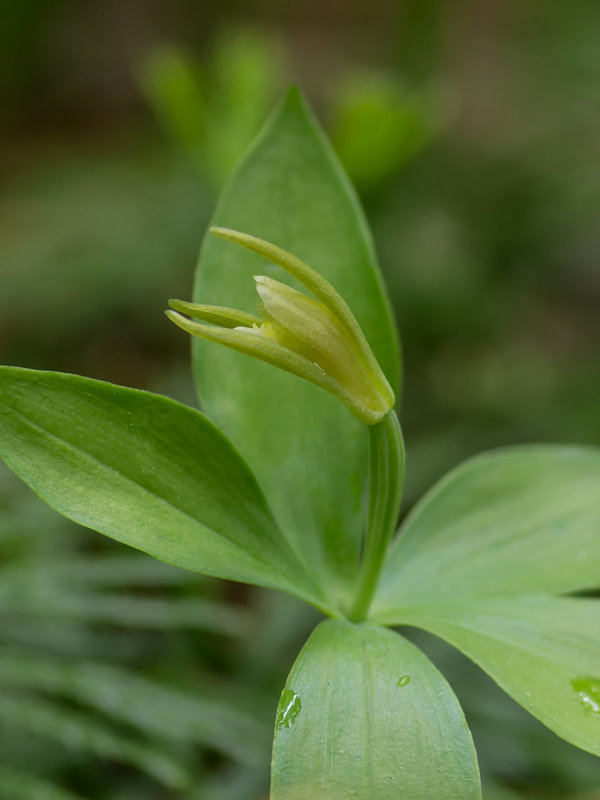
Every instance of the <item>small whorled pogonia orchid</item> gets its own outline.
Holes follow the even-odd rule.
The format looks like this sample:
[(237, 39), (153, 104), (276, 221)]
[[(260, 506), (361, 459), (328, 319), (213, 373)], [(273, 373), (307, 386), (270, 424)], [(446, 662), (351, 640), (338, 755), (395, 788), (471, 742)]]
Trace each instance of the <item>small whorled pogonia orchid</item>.
[(364, 423), (372, 425), (381, 421), (394, 405), (394, 394), (353, 314), (341, 296), (322, 276), (295, 256), (272, 244), (251, 235), (224, 228), (214, 227), (210, 229), (214, 235), (246, 247), (284, 269), (312, 293), (310, 297), (280, 282), (264, 276), (255, 276), (257, 290), (262, 302), (259, 306), (260, 317), (236, 309), (169, 300), (170, 310), (165, 312), (174, 323), (193, 335), (222, 344), (270, 363), (322, 387), (337, 397)]

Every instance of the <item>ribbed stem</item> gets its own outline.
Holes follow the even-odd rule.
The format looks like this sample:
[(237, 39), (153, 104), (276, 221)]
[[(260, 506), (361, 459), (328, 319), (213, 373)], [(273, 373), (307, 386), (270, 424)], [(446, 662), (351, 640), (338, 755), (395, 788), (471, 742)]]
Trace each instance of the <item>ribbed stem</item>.
[(349, 615), (350, 619), (355, 622), (362, 622), (367, 616), (377, 585), (388, 547), (397, 523), (402, 492), (404, 472), (404, 447), (401, 430), (396, 413), (393, 409), (378, 423), (369, 427), (369, 495), (368, 512), (362, 561), (359, 572), (357, 590)]

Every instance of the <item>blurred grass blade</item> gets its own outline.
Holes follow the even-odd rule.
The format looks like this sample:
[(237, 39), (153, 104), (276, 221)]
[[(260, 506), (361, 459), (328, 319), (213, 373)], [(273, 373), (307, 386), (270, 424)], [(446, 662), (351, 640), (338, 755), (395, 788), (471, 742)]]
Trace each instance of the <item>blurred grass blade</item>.
[(467, 598), (433, 606), (420, 606), (405, 610), (402, 622), (419, 626), (445, 639), (462, 651), (478, 664), (513, 698), (559, 736), (584, 750), (600, 756), (600, 601), (594, 599), (556, 598), (540, 596), (526, 596), (519, 598), (478, 598), (476, 603)]
[[(363, 502), (367, 432), (333, 397), (287, 373), (207, 342), (193, 342), (197, 383), (205, 411), (220, 424), (251, 464), (290, 543), (304, 561), (320, 573), (321, 585), (338, 594), (341, 604), (349, 601), (350, 585), (356, 574), (364, 515)], [(291, 252), (327, 279), (349, 304), (394, 390), (398, 382), (398, 348), (389, 307), (382, 288), (370, 235), (353, 191), (331, 149), (297, 90), (291, 90), (234, 174), (222, 196), (213, 220), (213, 225), (250, 233)], [(264, 274), (294, 285), (294, 281), (259, 256), (209, 235), (203, 245), (194, 294), (195, 302), (240, 308), (253, 313), (256, 309), (253, 274)]]
[(84, 800), (81, 796), (54, 785), (38, 777), (16, 771), (0, 764), (0, 797), (10, 800)]
[(111, 658), (135, 657), (140, 651), (140, 641), (133, 639), (130, 631), (98, 630), (99, 626), (92, 626), (64, 619), (56, 620), (45, 618), (16, 618), (2, 619), (2, 643), (36, 649), (43, 648), (53, 655), (66, 656), (78, 659), (83, 651), (88, 657)]
[(227, 696), (213, 690), (207, 690), (205, 696), (200, 693), (186, 693), (138, 676), (124, 668), (84, 661), (68, 662), (47, 656), (41, 657), (16, 651), (0, 650), (0, 685), (54, 693), (93, 708), (118, 722), (131, 726), (147, 737), (181, 746), (190, 743), (215, 749), (248, 766), (261, 766), (268, 757), (270, 731), (264, 722), (252, 714), (236, 695)]
[(201, 414), (164, 397), (70, 375), (0, 367), (0, 453), (10, 467), (50, 505), (73, 520), (177, 566), (217, 576), (288, 590), (306, 599), (314, 598), (310, 579), (286, 545), (253, 474), (222, 433)]
[(277, 716), (272, 767), (271, 800), (337, 800), (354, 797), (364, 800), (423, 800), (442, 797), (446, 800), (478, 800), (481, 795), (476, 757), (470, 734), (458, 702), (443, 678), (429, 660), (407, 640), (386, 629), (337, 621), (325, 621), (315, 630), (293, 666), (281, 698)]
[(205, 142), (207, 116), (203, 94), (200, 87), (196, 68), (182, 50), (172, 46), (164, 46), (153, 49), (138, 71), (140, 86), (146, 99), (163, 130), (176, 146), (182, 148), (190, 156), (197, 167), (203, 169), (205, 164), (203, 150)]
[(187, 584), (198, 585), (209, 582), (205, 576), (176, 568), (171, 565), (149, 558), (142, 554), (105, 555), (101, 553), (94, 553), (93, 558), (72, 554), (60, 560), (50, 556), (41, 562), (16, 560), (4, 564), (2, 570), (2, 581), (0, 585), (0, 597), (7, 592), (7, 585), (23, 588), (30, 588), (46, 585), (71, 590), (85, 588), (101, 589), (108, 588), (151, 587), (173, 587)]
[(445, 602), (455, 597), (499, 594), (508, 595), (542, 592), (560, 593), (593, 588), (600, 585), (600, 450), (592, 448), (544, 445), (509, 448), (481, 455), (460, 466), (439, 482), (421, 501), (405, 522), (388, 556), (373, 609), (373, 617), (380, 623), (395, 624), (402, 619), (395, 610), (417, 603)]
[(198, 791), (190, 793), (186, 800), (256, 800), (267, 797), (268, 785), (268, 776), (263, 770), (252, 770), (245, 768), (234, 768), (228, 767), (217, 771), (203, 783)]
[(39, 737), (53, 739), (68, 748), (91, 754), (96, 757), (134, 766), (168, 787), (182, 790), (188, 785), (189, 777), (184, 767), (169, 754), (146, 742), (127, 736), (108, 726), (85, 715), (39, 697), (8, 695), (4, 692), (0, 697), (0, 719), (4, 727), (22, 730)]
[(38, 592), (35, 587), (29, 594), (3, 597), (4, 591), (0, 590), (0, 612), (8, 613), (14, 618), (35, 615), (42, 618), (55, 617), (86, 622), (97, 622), (122, 627), (126, 626), (154, 630), (184, 629), (210, 631), (232, 636), (241, 636), (251, 629), (254, 622), (247, 611), (216, 601), (195, 598), (165, 599), (108, 594), (74, 594), (60, 592), (56, 586), (53, 591)]

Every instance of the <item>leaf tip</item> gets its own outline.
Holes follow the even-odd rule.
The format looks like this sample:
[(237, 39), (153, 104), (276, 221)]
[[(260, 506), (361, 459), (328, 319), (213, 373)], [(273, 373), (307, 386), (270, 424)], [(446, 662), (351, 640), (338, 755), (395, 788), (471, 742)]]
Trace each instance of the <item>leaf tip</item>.
[[(292, 84), (288, 89), (279, 107), (279, 114), (285, 116), (289, 113), (312, 121), (313, 119), (309, 104), (300, 86), (296, 84)], [(276, 111), (275, 116), (278, 116)]]
[(298, 84), (291, 84), (287, 90), (284, 100), (285, 104), (289, 104), (304, 105), (304, 98), (302, 90)]

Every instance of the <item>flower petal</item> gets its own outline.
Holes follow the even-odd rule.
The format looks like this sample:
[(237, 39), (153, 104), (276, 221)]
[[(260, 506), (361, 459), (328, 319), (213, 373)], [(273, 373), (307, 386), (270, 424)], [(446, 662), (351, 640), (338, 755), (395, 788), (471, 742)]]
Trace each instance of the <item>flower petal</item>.
[(387, 412), (390, 407), (379, 390), (379, 386), (365, 366), (345, 328), (324, 304), (280, 282), (264, 276), (255, 276), (258, 291), (264, 304), (265, 313), (271, 321), (281, 343), (316, 363), (328, 374), (366, 405), (376, 411)]

